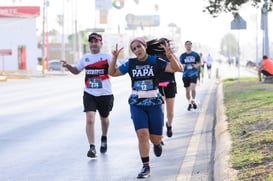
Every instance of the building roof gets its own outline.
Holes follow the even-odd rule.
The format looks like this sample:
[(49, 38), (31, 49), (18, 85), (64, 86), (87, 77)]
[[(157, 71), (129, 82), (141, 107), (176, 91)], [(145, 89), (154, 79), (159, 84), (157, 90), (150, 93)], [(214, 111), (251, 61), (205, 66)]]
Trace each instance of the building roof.
[(38, 6), (0, 6), (0, 17), (21, 17), (25, 18), (30, 17), (35, 17), (40, 16), (40, 7)]

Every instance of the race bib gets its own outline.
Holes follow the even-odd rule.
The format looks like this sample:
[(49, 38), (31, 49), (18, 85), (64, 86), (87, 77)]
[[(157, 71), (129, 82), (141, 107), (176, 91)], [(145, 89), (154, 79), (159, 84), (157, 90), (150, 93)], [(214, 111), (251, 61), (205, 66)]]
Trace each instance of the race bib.
[(187, 66), (187, 70), (188, 68), (189, 70), (194, 68), (193, 67), (191, 64), (188, 64)]
[(93, 78), (89, 78), (88, 81), (88, 88), (102, 88), (102, 81), (99, 79)]
[(153, 81), (151, 80), (138, 80), (140, 81), (135, 81), (134, 84), (134, 89), (139, 91), (140, 90), (142, 91), (153, 90)]

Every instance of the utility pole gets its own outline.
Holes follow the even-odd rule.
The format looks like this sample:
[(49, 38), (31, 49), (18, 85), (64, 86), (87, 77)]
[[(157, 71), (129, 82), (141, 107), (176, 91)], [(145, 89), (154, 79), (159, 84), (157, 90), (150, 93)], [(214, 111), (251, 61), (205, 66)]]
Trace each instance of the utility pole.
[(269, 52), (269, 45), (268, 28), (268, 1), (266, 0), (264, 0), (264, 3), (261, 10), (262, 16), (262, 23), (261, 21), (262, 26), (261, 27), (263, 31), (263, 55), (268, 55), (266, 56), (270, 57)]
[(43, 28), (42, 33), (42, 59), (44, 59), (45, 55), (45, 21), (46, 23), (45, 18), (45, 14), (46, 4), (45, 6), (46, 0), (43, 0), (43, 26), (42, 30)]
[(47, 16), (47, 8), (49, 4), (49, 1), (47, 0), (43, 0), (43, 22), (42, 37), (42, 71), (43, 75), (45, 73), (46, 63), (46, 49), (48, 45), (47, 46), (46, 39), (46, 33), (44, 33), (48, 30), (46, 30)]

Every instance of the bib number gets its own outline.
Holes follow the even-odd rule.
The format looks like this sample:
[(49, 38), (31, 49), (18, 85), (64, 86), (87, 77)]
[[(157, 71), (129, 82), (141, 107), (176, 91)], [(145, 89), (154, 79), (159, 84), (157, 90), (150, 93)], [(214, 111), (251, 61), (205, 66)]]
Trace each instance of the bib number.
[(92, 88), (90, 89), (95, 88), (102, 88), (102, 83), (100, 79), (93, 78), (89, 78), (88, 81), (88, 88)]
[(187, 64), (187, 69), (190, 69), (188, 70), (193, 69), (193, 67), (190, 63), (188, 66)]
[(153, 88), (153, 81), (151, 80), (138, 80), (140, 81), (136, 81), (134, 84), (134, 88), (135, 90), (139, 90), (143, 91), (152, 90)]

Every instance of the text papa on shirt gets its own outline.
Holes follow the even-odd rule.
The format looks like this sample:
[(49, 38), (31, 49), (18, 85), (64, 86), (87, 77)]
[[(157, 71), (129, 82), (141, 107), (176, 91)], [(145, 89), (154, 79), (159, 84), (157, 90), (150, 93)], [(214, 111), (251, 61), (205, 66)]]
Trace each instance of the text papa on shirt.
[(132, 69), (132, 76), (135, 77), (150, 77), (154, 76), (153, 67), (154, 66), (148, 65), (142, 65), (144, 66), (137, 65), (135, 69)]

